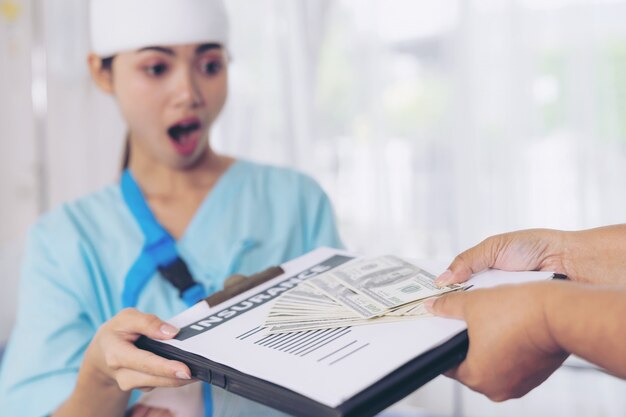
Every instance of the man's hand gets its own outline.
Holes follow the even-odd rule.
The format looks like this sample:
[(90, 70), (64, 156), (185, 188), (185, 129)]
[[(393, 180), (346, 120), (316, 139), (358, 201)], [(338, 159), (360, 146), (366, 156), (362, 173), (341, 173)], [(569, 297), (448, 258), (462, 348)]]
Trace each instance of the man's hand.
[(441, 286), (464, 282), (468, 280), (473, 274), (489, 268), (511, 271), (528, 271), (541, 270), (567, 274), (566, 268), (564, 264), (567, 232), (545, 229), (534, 229), (502, 234), (490, 237), (473, 247), (458, 255), (449, 266), (448, 270), (438, 277), (436, 283)]
[(492, 236), (457, 256), (447, 270), (437, 280), (438, 285), (442, 286), (466, 281), (473, 274), (489, 268), (511, 271), (530, 271), (537, 270), (550, 271), (567, 275), (571, 280), (583, 283), (617, 285), (626, 285), (626, 225), (614, 225), (605, 227), (573, 232), (544, 229), (532, 229)]
[(466, 359), (456, 368), (445, 374), (459, 381), (470, 388), (484, 394), (494, 401), (502, 401), (523, 396), (548, 378), (562, 363), (569, 356), (556, 342), (550, 332), (545, 316), (545, 295), (556, 290), (562, 283), (549, 282), (510, 286), (503, 286), (491, 289), (452, 293), (429, 301), (426, 306), (429, 311), (438, 316), (466, 320), (469, 337), (469, 349)]

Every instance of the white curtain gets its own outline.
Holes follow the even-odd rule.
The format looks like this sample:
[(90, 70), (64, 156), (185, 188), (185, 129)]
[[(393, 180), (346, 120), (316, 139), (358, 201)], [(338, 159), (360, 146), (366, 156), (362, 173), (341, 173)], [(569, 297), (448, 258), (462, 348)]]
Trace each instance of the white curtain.
[(625, 221), (626, 201), (621, 192), (625, 178), (626, 104), (623, 98), (626, 90), (626, 1), (441, 0), (436, 2), (408, 0), (346, 0), (330, 2), (229, 1), (235, 25), (233, 96), (219, 130), (219, 144), (236, 154), (294, 166), (306, 170), (322, 182), (335, 203), (345, 241), (350, 248), (366, 252), (392, 252), (419, 258), (447, 258), (490, 234), (518, 228), (543, 227), (575, 229)]
[(6, 339), (13, 324), (19, 262), (25, 230), (37, 214), (38, 189), (37, 172), (39, 161), (35, 139), (31, 98), (31, 41), (32, 27), (30, 17), (30, 4), (24, 2), (0, 5), (0, 284), (3, 288), (0, 292), (0, 347)]

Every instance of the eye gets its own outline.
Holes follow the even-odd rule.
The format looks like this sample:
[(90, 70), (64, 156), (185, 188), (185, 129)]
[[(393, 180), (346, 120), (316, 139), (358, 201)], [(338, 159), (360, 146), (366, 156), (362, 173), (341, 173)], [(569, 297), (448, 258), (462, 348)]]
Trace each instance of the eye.
[(162, 75), (166, 72), (168, 68), (166, 64), (162, 63), (158, 63), (158, 64), (151, 65), (144, 67), (144, 70), (149, 76), (158, 77)]
[(201, 63), (200, 68), (201, 72), (208, 75), (213, 75), (217, 74), (221, 71), (223, 67), (223, 63), (219, 60), (212, 60), (208, 61), (205, 61)]

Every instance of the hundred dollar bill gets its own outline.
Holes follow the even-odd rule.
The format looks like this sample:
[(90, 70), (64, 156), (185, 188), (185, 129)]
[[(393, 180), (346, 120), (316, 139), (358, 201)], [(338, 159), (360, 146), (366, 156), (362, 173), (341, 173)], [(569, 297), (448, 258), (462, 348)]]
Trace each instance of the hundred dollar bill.
[(365, 325), (389, 323), (405, 320), (408, 318), (402, 317), (391, 317), (383, 316), (370, 319), (366, 319), (358, 318), (329, 321), (316, 321), (296, 323), (279, 324), (268, 328), (268, 334), (285, 333), (314, 330), (327, 329)]
[(432, 315), (426, 311), (423, 305), (424, 300), (413, 302), (393, 309), (388, 312), (385, 316), (390, 317), (396, 317), (400, 316), (409, 317), (427, 317)]
[(309, 313), (303, 314), (299, 312), (294, 312), (279, 314), (270, 312), (264, 324), (269, 333), (281, 333), (325, 329), (331, 329), (343, 327), (387, 323), (415, 319), (423, 317), (431, 317), (432, 315), (425, 310), (423, 306), (423, 301), (418, 301), (391, 310), (383, 316), (367, 319), (361, 317), (345, 307), (342, 313), (317, 314), (313, 315)]
[(363, 320), (360, 316), (354, 315), (350, 315), (338, 316), (331, 315), (327, 316), (278, 316), (268, 317), (265, 322), (265, 326), (290, 323), (291, 324), (305, 323), (316, 322), (316, 323), (323, 322), (329, 322), (347, 320)]
[(425, 309), (423, 305), (426, 299), (452, 291), (464, 289), (464, 286), (456, 285), (440, 288), (434, 285), (434, 275), (392, 255), (379, 258), (356, 260), (306, 281), (277, 298), (270, 309), (264, 325), (271, 333), (292, 332), (334, 328), (408, 320), (431, 316)]
[(271, 312), (300, 312), (304, 313), (308, 312), (312, 313), (321, 312), (323, 313), (328, 312), (345, 312), (347, 308), (338, 303), (330, 305), (310, 305), (301, 303), (297, 303), (290, 301), (286, 302), (279, 299), (272, 305)]
[(365, 295), (355, 291), (334, 278), (334, 274), (324, 273), (316, 277), (312, 278), (305, 282), (305, 285), (311, 286), (315, 289), (320, 291), (342, 305), (352, 310), (364, 318), (372, 318), (382, 315), (388, 310), (386, 306), (381, 304)]
[(330, 277), (359, 294), (365, 296), (377, 304), (389, 309), (415, 301), (463, 288), (461, 285), (453, 285), (442, 288), (437, 287), (434, 282), (434, 275), (412, 264), (392, 255), (388, 255), (375, 258), (355, 260), (340, 268), (334, 269), (316, 278), (326, 278)]
[(311, 287), (299, 285), (281, 296), (284, 301), (292, 301), (315, 305), (332, 305), (337, 303), (326, 295), (320, 292), (315, 290)]

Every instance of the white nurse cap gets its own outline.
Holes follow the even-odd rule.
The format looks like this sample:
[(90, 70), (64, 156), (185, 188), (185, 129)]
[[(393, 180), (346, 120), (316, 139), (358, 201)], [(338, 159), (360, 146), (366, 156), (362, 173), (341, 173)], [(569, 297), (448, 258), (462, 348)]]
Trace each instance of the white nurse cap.
[(92, 51), (98, 55), (108, 57), (120, 52), (139, 49), (144, 47), (202, 43), (219, 43), (226, 46), (228, 39), (228, 18), (222, 0), (91, 0), (90, 18)]

